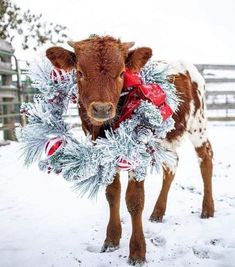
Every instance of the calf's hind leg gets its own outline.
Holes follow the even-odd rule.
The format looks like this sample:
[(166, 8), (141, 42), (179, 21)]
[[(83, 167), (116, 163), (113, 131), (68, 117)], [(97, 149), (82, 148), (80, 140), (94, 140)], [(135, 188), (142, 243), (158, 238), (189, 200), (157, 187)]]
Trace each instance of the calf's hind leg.
[(195, 120), (192, 123), (189, 133), (189, 137), (194, 147), (198, 157), (200, 166), (201, 174), (203, 179), (204, 187), (204, 194), (203, 198), (201, 218), (208, 218), (214, 216), (214, 205), (212, 191), (212, 181), (213, 165), (212, 161), (213, 157), (213, 153), (211, 145), (207, 137), (206, 120), (203, 114), (203, 109), (202, 111), (198, 110), (195, 116)]
[[(165, 214), (167, 202), (167, 199), (171, 184), (174, 178), (176, 169), (176, 165), (174, 170), (170, 170), (169, 168), (165, 167), (163, 169), (163, 177), (162, 188), (161, 190), (153, 211), (150, 217), (150, 221), (155, 222), (162, 222), (163, 218), (163, 217)], [(177, 158), (177, 163), (178, 161), (178, 156)]]
[(121, 225), (119, 209), (120, 209), (120, 201), (121, 187), (119, 174), (116, 174), (113, 183), (107, 186), (106, 191), (106, 197), (109, 204), (110, 212), (110, 217), (106, 232), (106, 238), (104, 242), (104, 244), (101, 250), (101, 252), (112, 251), (116, 250), (119, 246), (119, 242), (121, 237), (121, 231), (122, 233)]
[(204, 188), (204, 195), (203, 199), (202, 208), (201, 218), (206, 218), (213, 217), (214, 215), (214, 205), (212, 191), (212, 182), (213, 162), (212, 164), (213, 153), (211, 145), (208, 139), (202, 145), (198, 147), (195, 147), (196, 152), (199, 159), (202, 178), (203, 178)]

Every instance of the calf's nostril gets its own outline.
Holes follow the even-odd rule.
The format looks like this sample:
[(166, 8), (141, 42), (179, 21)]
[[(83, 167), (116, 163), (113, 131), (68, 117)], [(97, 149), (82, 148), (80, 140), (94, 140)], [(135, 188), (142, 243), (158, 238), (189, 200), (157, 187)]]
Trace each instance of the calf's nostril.
[(98, 109), (93, 105), (92, 107), (93, 111), (98, 112)]
[(112, 105), (110, 104), (93, 104), (92, 107), (93, 111), (98, 112), (110, 112), (112, 109)]
[(110, 113), (112, 109), (112, 105), (108, 105), (110, 106), (107, 106), (106, 111), (108, 113)]

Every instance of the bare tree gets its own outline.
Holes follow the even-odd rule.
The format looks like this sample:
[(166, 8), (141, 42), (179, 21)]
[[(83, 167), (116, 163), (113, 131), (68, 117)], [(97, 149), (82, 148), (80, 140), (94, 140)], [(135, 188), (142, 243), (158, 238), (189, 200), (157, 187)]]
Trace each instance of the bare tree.
[(27, 49), (32, 48), (35, 50), (40, 46), (46, 43), (46, 42), (50, 42), (54, 44), (59, 43), (63, 43), (67, 38), (66, 32), (67, 28), (62, 25), (43, 21), (41, 13), (40, 15), (32, 14), (31, 10), (22, 11), (20, 7), (15, 4), (10, 0), (0, 0), (0, 39), (6, 40), (10, 42), (18, 35), (21, 39), (21, 44), (23, 49)]

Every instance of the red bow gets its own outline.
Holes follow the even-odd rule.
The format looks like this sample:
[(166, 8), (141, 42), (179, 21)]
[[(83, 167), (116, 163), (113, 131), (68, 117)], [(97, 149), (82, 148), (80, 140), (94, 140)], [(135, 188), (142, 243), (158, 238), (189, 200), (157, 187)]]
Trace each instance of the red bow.
[(173, 112), (169, 105), (165, 102), (166, 98), (166, 94), (158, 84), (143, 84), (141, 77), (139, 72), (134, 72), (126, 68), (124, 75), (124, 90), (132, 87), (126, 98), (122, 111), (121, 115), (117, 122), (115, 123), (113, 128), (115, 129), (119, 126), (121, 122), (131, 117), (133, 112), (139, 105), (142, 100), (146, 100), (151, 103), (158, 107), (164, 121), (170, 116), (171, 116)]

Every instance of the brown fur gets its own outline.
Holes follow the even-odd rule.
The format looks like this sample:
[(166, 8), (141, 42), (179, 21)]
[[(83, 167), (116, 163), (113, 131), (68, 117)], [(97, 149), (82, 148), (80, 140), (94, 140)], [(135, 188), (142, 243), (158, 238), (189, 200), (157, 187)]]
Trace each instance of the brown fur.
[(142, 224), (142, 214), (144, 206), (144, 201), (145, 197), (144, 190), (144, 181), (138, 182), (134, 180), (129, 180), (127, 189), (126, 194), (126, 200), (127, 208), (131, 216), (132, 226), (132, 233), (130, 241), (129, 263), (134, 265), (137, 263), (142, 263), (145, 261), (146, 247), (145, 241)]
[(174, 79), (172, 79), (172, 83), (173, 82), (182, 101), (179, 111), (173, 114), (173, 118), (175, 122), (175, 129), (167, 134), (167, 140), (170, 142), (181, 136), (185, 133), (187, 120), (186, 122), (186, 118), (188, 114), (189, 116), (190, 105), (190, 101), (194, 100), (195, 94), (196, 93), (193, 93), (195, 86), (191, 81), (190, 77), (188, 73), (184, 74), (179, 74), (174, 76)]
[(61, 47), (51, 47), (46, 51), (46, 55), (51, 62), (53, 62), (53, 65), (58, 68), (60, 68), (66, 70), (66, 71), (72, 69), (74, 65), (75, 67), (76, 61), (76, 57), (74, 53), (65, 49)]
[[(145, 47), (139, 48), (129, 51), (132, 44), (128, 43), (121, 43), (121, 41), (108, 36), (109, 37), (99, 37), (74, 43), (74, 53), (59, 47), (53, 47), (47, 50), (47, 56), (56, 67), (68, 70), (73, 68), (77, 70), (77, 79), (79, 90), (79, 99), (80, 105), (79, 112), (82, 122), (82, 127), (85, 133), (91, 133), (94, 140), (99, 136), (103, 136), (105, 127), (115, 118), (120, 96), (123, 86), (123, 80), (122, 73), (126, 66), (138, 72), (146, 63), (152, 55), (152, 49)], [(146, 248), (142, 224), (142, 213), (144, 206), (144, 182), (137, 182), (132, 179), (129, 181), (126, 193), (126, 204), (132, 220), (132, 233), (130, 241), (130, 246), (129, 263), (134, 265), (145, 261)], [(191, 81), (189, 73), (181, 74), (168, 77), (175, 85), (178, 92), (182, 100), (179, 111), (173, 115), (175, 122), (175, 130), (167, 134), (166, 141), (172, 142), (183, 135), (186, 130), (187, 120), (190, 110), (190, 102), (193, 101), (195, 107), (194, 114), (200, 109), (202, 118), (204, 118), (203, 109), (204, 102), (200, 101), (196, 83)], [(110, 217), (106, 233), (106, 237), (102, 251), (113, 250), (118, 247), (121, 236), (121, 225), (119, 212), (121, 187), (120, 183), (119, 174), (117, 174), (112, 184), (106, 187), (106, 196), (110, 210)], [(205, 188), (204, 193), (202, 216), (203, 218), (213, 216), (214, 211), (211, 180), (212, 172), (212, 157), (213, 155), (209, 140), (199, 147), (195, 147), (198, 156), (201, 160), (200, 166)], [(166, 209), (167, 197), (174, 174), (166, 166), (164, 169), (164, 177), (162, 189), (150, 219), (153, 221), (161, 221)], [(103, 121), (93, 116), (92, 109), (97, 102), (106, 104), (111, 102), (112, 106), (112, 111), (108, 117)], [(192, 129), (188, 131), (193, 135), (195, 130)], [(202, 132), (198, 129), (198, 133)]]
[(151, 221), (162, 222), (163, 216), (165, 215), (167, 200), (169, 190), (172, 182), (174, 178), (175, 174), (172, 173), (168, 168), (164, 168), (163, 171), (164, 175), (163, 179), (162, 188), (161, 190), (158, 198), (153, 211), (150, 217), (150, 219)]
[(201, 147), (196, 148), (196, 151), (198, 156), (201, 161), (200, 166), (202, 176), (204, 185), (204, 195), (203, 200), (201, 217), (203, 218), (207, 218), (215, 216), (214, 215), (214, 205), (212, 193), (212, 178), (211, 180), (213, 167), (212, 161), (213, 155), (212, 147), (208, 139)]
[(112, 250), (116, 249), (119, 245), (119, 243), (121, 236), (122, 229), (121, 227), (120, 214), (119, 216), (120, 201), (121, 187), (119, 174), (116, 174), (114, 181), (111, 185), (107, 186), (106, 191), (106, 197), (109, 204), (110, 212), (110, 216), (109, 221), (106, 232), (106, 238), (104, 242), (104, 244), (101, 251), (104, 252), (108, 250)]

